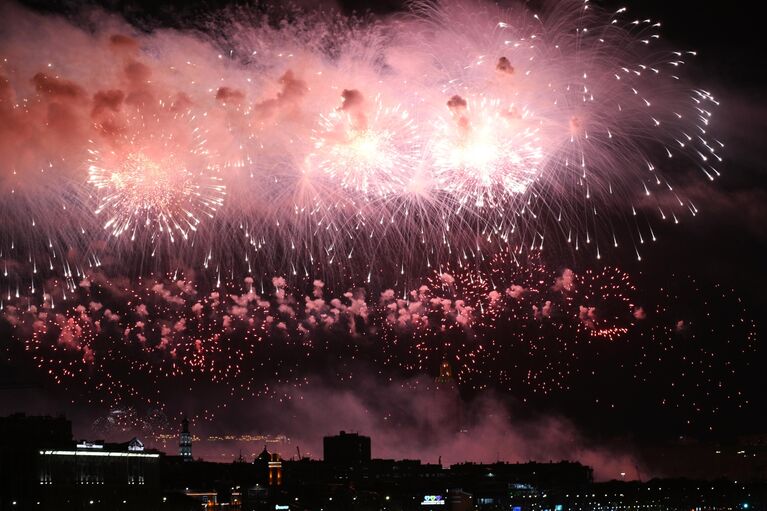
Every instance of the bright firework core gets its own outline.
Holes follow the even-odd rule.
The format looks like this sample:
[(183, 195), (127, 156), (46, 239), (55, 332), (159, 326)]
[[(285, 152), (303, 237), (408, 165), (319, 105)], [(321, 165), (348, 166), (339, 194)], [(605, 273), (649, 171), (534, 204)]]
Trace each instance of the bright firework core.
[[(220, 183), (198, 128), (190, 128), (188, 132), (173, 131), (169, 132), (146, 133), (147, 125), (142, 120), (135, 129), (119, 139), (119, 146), (109, 150), (90, 149), (89, 182), (99, 192), (99, 205), (94, 213), (108, 217), (103, 226), (114, 237), (127, 233), (134, 242), (139, 228), (148, 229), (151, 237), (166, 234), (172, 243), (177, 235), (186, 240), (191, 232), (196, 231), (203, 217), (212, 218), (214, 213), (223, 203), (225, 186)], [(159, 130), (163, 129), (162, 117), (157, 116), (150, 127)]]
[(464, 194), (464, 201), (472, 200), (477, 207), (502, 205), (509, 199), (508, 195), (524, 193), (536, 178), (543, 154), (537, 130), (525, 125), (525, 115), (495, 99), (477, 98), (473, 107), (460, 96), (455, 96), (448, 102), (452, 115), (449, 119), (442, 117), (436, 128), (439, 134), (434, 149), (435, 165), (439, 183), (448, 192)]
[[(343, 188), (375, 199), (402, 192), (402, 186), (409, 178), (418, 162), (419, 139), (418, 128), (410, 118), (408, 111), (400, 105), (389, 107), (384, 106), (379, 95), (368, 109), (359, 91), (345, 91), (343, 106), (321, 117), (320, 128), (315, 134), (315, 151), (309, 158), (318, 160), (317, 165), (333, 180), (337, 181)], [(369, 116), (367, 110), (373, 110)]]
[[(183, 209), (183, 203), (195, 190), (187, 170), (182, 167), (170, 158), (158, 161), (149, 158), (142, 152), (130, 154), (123, 158), (123, 165), (121, 169), (112, 172), (106, 179), (102, 179), (100, 169), (91, 166), (91, 183), (98, 188), (104, 188), (111, 192), (102, 199), (102, 204), (97, 211), (97, 215), (107, 208), (120, 208), (124, 205), (129, 209), (134, 209), (132, 216), (146, 215), (146, 225), (151, 224), (150, 216), (156, 213), (163, 218), (169, 216), (169, 211), (178, 208)], [(112, 217), (104, 226), (108, 229), (117, 222), (118, 217)], [(116, 236), (123, 230), (124, 226), (117, 226), (113, 232)], [(186, 216), (194, 218), (190, 212), (185, 211)], [(195, 225), (200, 220), (193, 219)]]

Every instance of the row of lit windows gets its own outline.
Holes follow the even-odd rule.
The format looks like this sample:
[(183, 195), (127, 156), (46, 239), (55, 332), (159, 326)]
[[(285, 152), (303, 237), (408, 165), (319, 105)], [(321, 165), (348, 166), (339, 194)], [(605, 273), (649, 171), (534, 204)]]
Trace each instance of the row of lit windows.
[[(78, 480), (76, 484), (85, 485), (104, 485), (105, 481), (102, 480), (98, 481), (82, 480)], [(129, 485), (145, 485), (145, 480), (143, 476), (139, 476), (141, 477), (129, 479), (128, 482)], [(50, 479), (41, 479), (39, 482), (40, 485), (52, 485), (55, 483)]]

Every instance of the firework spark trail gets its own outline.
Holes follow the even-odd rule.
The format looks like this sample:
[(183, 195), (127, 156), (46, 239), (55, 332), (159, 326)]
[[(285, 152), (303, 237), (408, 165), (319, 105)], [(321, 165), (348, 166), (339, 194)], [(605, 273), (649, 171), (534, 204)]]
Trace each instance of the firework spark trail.
[(404, 274), (403, 282), (437, 266), (481, 259), (509, 246), (583, 252), (598, 260), (607, 248), (626, 242), (641, 258), (640, 245), (656, 238), (657, 223), (697, 215), (697, 206), (677, 193), (675, 178), (696, 167), (704, 178), (716, 179), (723, 145), (708, 132), (717, 101), (707, 90), (686, 81), (682, 73), (695, 53), (665, 48), (657, 21), (633, 19), (625, 9), (606, 13), (586, 2), (562, 2), (537, 14), (517, 5), (506, 11), (478, 2), (415, 4), (409, 16), (373, 21), (296, 12), (297, 22), (275, 27), (245, 10), (219, 16), (207, 35), (154, 33), (130, 38), (133, 28), (124, 26), (91, 35), (64, 23), (60, 51), (34, 53), (25, 45), (24, 26), (39, 22), (32, 14), (14, 12), (18, 25), (6, 31), (7, 54), (0, 65), (1, 155), (0, 191), (10, 199), (0, 235), (4, 260), (14, 269), (4, 284), (28, 290), (34, 281), (30, 271), (47, 261), (68, 273), (107, 262), (137, 273), (193, 266), (250, 272), (254, 265), (295, 276), (321, 268), (327, 279), (350, 268), (358, 275)]

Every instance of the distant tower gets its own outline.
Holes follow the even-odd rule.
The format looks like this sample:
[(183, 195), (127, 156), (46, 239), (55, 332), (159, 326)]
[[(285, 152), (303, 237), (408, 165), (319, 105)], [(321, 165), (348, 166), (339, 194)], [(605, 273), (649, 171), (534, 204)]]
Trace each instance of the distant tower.
[(440, 365), (439, 374), (435, 379), (437, 406), (443, 407), (447, 406), (446, 412), (452, 419), (450, 426), (454, 431), (459, 432), (463, 431), (462, 409), (460, 395), (457, 383), (454, 378), (453, 371), (449, 361), (444, 358)]
[(280, 457), (278, 453), (270, 453), (270, 461), (268, 462), (269, 474), (268, 478), (269, 486), (282, 486), (282, 465)]
[(259, 467), (260, 477), (267, 483), (269, 487), (280, 486), (282, 485), (282, 464), (281, 459), (278, 453), (269, 453), (265, 446), (260, 455), (255, 458), (254, 463)]
[(180, 435), (179, 442), (179, 455), (186, 461), (192, 461), (192, 437), (189, 431), (189, 422), (185, 416), (182, 422), (182, 431)]
[(452, 388), (456, 386), (453, 377), (453, 372), (451, 366), (447, 360), (443, 360), (440, 366), (439, 376), (435, 377), (435, 381), (439, 386)]

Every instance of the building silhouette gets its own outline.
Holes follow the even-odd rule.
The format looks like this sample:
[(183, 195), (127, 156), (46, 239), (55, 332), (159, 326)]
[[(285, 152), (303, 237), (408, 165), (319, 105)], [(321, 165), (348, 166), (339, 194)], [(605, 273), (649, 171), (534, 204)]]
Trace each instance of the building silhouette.
[(186, 461), (190, 461), (193, 459), (192, 454), (192, 437), (189, 430), (189, 420), (185, 417), (182, 422), (182, 430), (180, 434), (179, 441), (179, 455)]
[[(285, 459), (265, 449), (249, 464), (242, 457), (227, 463), (191, 459), (191, 437), (186, 420), (183, 424), (188, 457), (165, 454), (145, 447), (138, 437), (123, 443), (74, 441), (70, 423), (64, 417), (30, 417), (16, 415), (0, 419), (0, 511), (40, 510), (110, 511), (119, 510), (198, 511), (202, 509), (240, 511), (374, 511), (520, 511), (617, 509), (654, 511), (721, 510), (767, 510), (767, 481), (755, 477), (746, 481), (720, 480), (654, 479), (648, 482), (628, 481), (593, 482), (593, 469), (578, 462), (473, 463), (465, 462), (445, 467), (440, 464), (425, 464), (416, 459), (371, 459), (371, 438), (347, 432), (325, 438), (325, 461), (307, 458)], [(749, 452), (761, 464), (761, 451)]]
[(453, 376), (452, 368), (447, 360), (443, 360), (440, 366), (439, 375), (435, 379), (435, 383), (439, 386), (447, 388), (452, 388), (456, 386)]
[(282, 468), (282, 461), (279, 454), (275, 452), (270, 453), (265, 446), (262, 452), (258, 455), (253, 463), (259, 466), (259, 472), (267, 474), (264, 482), (270, 487), (276, 487), (281, 486), (283, 481)]
[(464, 432), (463, 417), (463, 413), (459, 390), (452, 367), (447, 359), (443, 359), (439, 368), (439, 374), (435, 379), (435, 386), (436, 390), (435, 399), (435, 406), (444, 411), (446, 416), (445, 419), (451, 430), (455, 432)]
[(352, 466), (370, 462), (371, 458), (371, 444), (370, 437), (363, 436), (356, 433), (348, 433), (341, 431), (337, 436), (327, 436), (323, 438), (323, 458), (326, 463), (334, 465), (341, 465)]
[(147, 449), (137, 437), (125, 443), (108, 443), (101, 441), (74, 441), (71, 422), (61, 417), (15, 415), (0, 418), (0, 511), (26, 509), (47, 510), (114, 509), (137, 510), (152, 509), (161, 503), (159, 470), (161, 453)]

